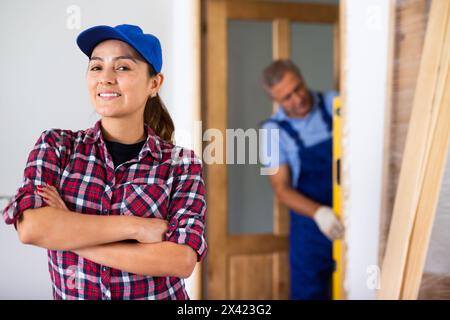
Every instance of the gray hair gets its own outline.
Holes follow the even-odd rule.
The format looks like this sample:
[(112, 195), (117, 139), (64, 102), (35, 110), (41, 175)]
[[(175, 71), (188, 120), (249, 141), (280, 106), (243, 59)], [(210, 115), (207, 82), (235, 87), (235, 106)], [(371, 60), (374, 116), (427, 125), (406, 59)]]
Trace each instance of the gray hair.
[(269, 66), (267, 66), (264, 70), (262, 74), (262, 85), (267, 89), (272, 88), (276, 84), (281, 81), (284, 76), (287, 72), (292, 72), (296, 75), (301, 79), (303, 79), (302, 75), (298, 67), (289, 59), (281, 59), (273, 61)]

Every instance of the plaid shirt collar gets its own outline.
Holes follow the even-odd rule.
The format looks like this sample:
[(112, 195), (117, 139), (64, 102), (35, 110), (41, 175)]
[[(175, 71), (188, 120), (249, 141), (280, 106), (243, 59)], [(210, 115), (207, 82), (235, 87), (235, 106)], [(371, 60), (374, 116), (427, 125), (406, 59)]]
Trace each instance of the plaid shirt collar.
[[(147, 136), (146, 142), (143, 147), (139, 155), (139, 161), (148, 153), (156, 160), (162, 160), (162, 155), (160, 143), (160, 139), (148, 125), (144, 123), (144, 129), (146, 130)], [(94, 127), (87, 129), (83, 142), (88, 144), (92, 144), (96, 143), (100, 140), (100, 144), (104, 145), (104, 140), (101, 128), (101, 120), (98, 120), (94, 126)]]

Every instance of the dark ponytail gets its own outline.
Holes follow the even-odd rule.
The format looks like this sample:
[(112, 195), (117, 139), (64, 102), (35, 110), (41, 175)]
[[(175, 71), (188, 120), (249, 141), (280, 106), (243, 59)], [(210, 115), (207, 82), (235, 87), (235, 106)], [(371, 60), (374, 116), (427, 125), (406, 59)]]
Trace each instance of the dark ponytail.
[[(144, 122), (162, 139), (173, 144), (172, 137), (174, 130), (174, 124), (171, 117), (158, 93), (155, 97), (149, 97), (146, 103), (144, 113)], [(150, 73), (151, 78), (157, 74), (151, 65), (149, 65)]]

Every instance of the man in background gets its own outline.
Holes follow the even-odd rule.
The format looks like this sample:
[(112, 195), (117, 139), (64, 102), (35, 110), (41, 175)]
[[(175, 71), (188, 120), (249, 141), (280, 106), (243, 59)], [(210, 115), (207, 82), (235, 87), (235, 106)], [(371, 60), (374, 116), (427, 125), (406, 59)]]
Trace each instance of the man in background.
[[(278, 200), (290, 209), (290, 250), (289, 254), (291, 283), (290, 299), (331, 299), (331, 280), (334, 264), (332, 257), (332, 240), (342, 237), (344, 229), (332, 209), (332, 101), (337, 92), (314, 92), (309, 90), (298, 67), (291, 60), (276, 60), (263, 71), (263, 85), (265, 90), (279, 106), (278, 110), (261, 126), (266, 130), (280, 129), (278, 139), (270, 138), (265, 142), (266, 154), (270, 155), (267, 167), (275, 169), (273, 175), (269, 175), (272, 188)], [(278, 144), (279, 155), (271, 154), (273, 144)]]

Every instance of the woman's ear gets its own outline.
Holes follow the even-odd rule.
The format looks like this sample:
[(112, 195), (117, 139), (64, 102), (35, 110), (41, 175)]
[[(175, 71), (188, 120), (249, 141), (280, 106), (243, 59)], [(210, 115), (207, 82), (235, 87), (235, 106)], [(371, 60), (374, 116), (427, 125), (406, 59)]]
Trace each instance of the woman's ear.
[(161, 86), (164, 81), (164, 76), (162, 73), (158, 73), (158, 74), (150, 78), (150, 89), (149, 87), (150, 92), (150, 96), (156, 96), (156, 95), (159, 91)]
[(164, 79), (165, 79), (163, 74), (161, 73), (159, 73), (155, 76), (158, 77), (159, 84), (158, 85), (158, 91), (159, 89), (162, 85), (164, 81)]

